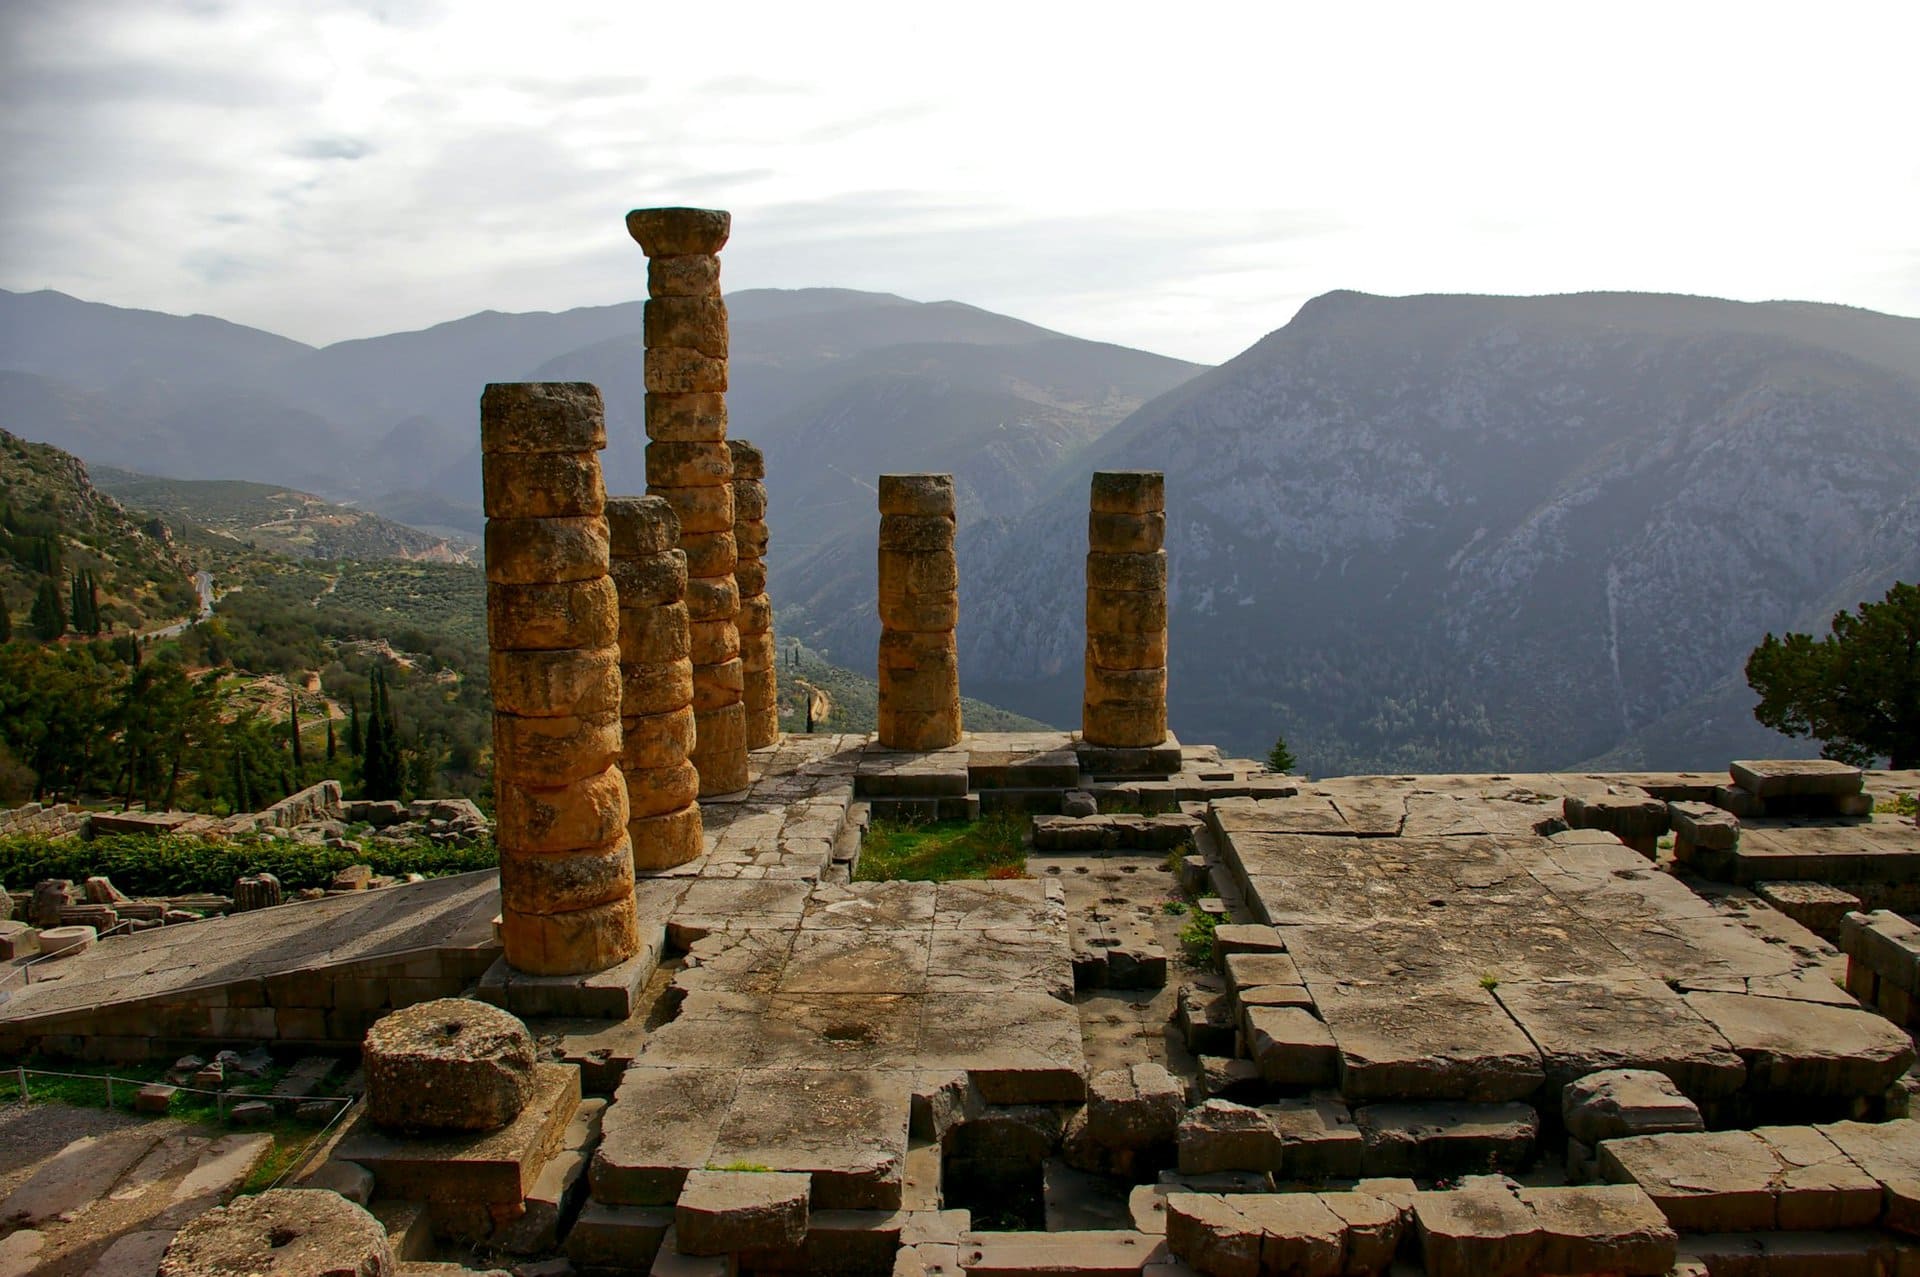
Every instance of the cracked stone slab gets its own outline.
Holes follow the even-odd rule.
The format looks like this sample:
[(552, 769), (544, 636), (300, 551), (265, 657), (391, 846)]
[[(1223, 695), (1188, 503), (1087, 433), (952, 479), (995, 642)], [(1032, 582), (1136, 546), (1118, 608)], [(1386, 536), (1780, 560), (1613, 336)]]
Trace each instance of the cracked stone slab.
[(708, 1160), (716, 1166), (743, 1164), (812, 1175), (812, 1206), (818, 1210), (899, 1210), (907, 1155), (913, 1075), (885, 1070), (754, 1070), (745, 1072), (715, 1136)]
[(1427, 1099), (1496, 1102), (1526, 1098), (1546, 1080), (1539, 1052), (1488, 991), (1475, 985), (1436, 984), (1410, 987), (1333, 986), (1315, 990), (1316, 1004), (1341, 1053), (1340, 1088), (1347, 1100)]
[(1726, 1038), (1748, 1065), (1750, 1088), (1761, 1092), (1825, 1097), (1878, 1096), (1915, 1062), (1913, 1039), (1877, 1015), (1854, 1008), (1738, 994), (1688, 993), (1684, 1000)]
[(1492, 992), (1543, 1054), (1549, 1087), (1556, 1090), (1587, 1074), (1625, 1068), (1654, 1070), (1667, 1076), (1687, 1095), (1699, 1102), (1733, 1094), (1746, 1082), (1747, 1068), (1723, 1035), (1662, 981), (1646, 978), (1595, 981), (1520, 981), (1499, 983)]
[(738, 1069), (657, 1067), (642, 1063), (630, 1067), (601, 1121), (602, 1138), (591, 1163), (590, 1176), (593, 1200), (607, 1205), (670, 1206), (676, 1201), (689, 1172), (709, 1165), (720, 1118), (731, 1105), (743, 1077)]

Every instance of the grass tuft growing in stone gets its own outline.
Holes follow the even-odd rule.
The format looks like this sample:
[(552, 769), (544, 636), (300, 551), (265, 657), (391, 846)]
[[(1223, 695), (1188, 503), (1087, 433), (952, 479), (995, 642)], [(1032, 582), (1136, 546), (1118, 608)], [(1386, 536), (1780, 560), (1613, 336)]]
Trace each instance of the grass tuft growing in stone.
[(863, 881), (945, 881), (971, 879), (1014, 879), (1026, 877), (1025, 818), (995, 812), (976, 821), (948, 821), (919, 824), (882, 820), (873, 821), (863, 839), (856, 878)]

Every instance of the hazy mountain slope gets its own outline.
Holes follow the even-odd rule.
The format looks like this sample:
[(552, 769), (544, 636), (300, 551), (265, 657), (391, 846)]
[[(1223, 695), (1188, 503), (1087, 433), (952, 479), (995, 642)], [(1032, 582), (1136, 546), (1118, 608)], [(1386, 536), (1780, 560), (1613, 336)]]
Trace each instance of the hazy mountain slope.
[[(963, 528), (961, 637), (965, 687), (994, 702), (1061, 723), (1078, 719), (1086, 472), (1108, 466), (1167, 470), (1173, 603), (1172, 714), (1176, 731), (1251, 752), (1284, 730), (1304, 764), (1319, 771), (1562, 766), (1624, 748), (1646, 764), (1714, 766), (1754, 733), (1728, 717), (1729, 679), (1765, 630), (1823, 625), (1830, 611), (1920, 574), (1915, 502), (1920, 484), (1920, 322), (1837, 308), (1623, 295), (1527, 299), (1448, 297), (1385, 299), (1340, 292), (1312, 301), (1293, 322), (1232, 361), (1155, 401), (1099, 439), (1026, 517)], [(872, 644), (871, 570), (852, 546), (827, 548), (792, 573), (793, 613), (837, 659)], [(1718, 695), (1718, 729), (1674, 712)]]
[(309, 493), (274, 485), (228, 480), (185, 480), (160, 478), (107, 467), (92, 468), (94, 484), (130, 509), (160, 515), (171, 523), (188, 522), (244, 545), (301, 558), (426, 560), (464, 563), (476, 556), (473, 544), (453, 544), (445, 539), (361, 510), (329, 503)]
[(312, 347), (272, 334), (205, 315), (182, 316), (89, 303), (51, 290), (20, 294), (0, 289), (0, 369), (33, 373), (92, 389), (106, 389), (126, 379), (158, 379), (184, 385), (255, 384), (267, 371), (314, 352)]
[(196, 603), (187, 563), (177, 551), (166, 524), (130, 513), (94, 487), (82, 462), (63, 451), (0, 430), (0, 605), (10, 613), (15, 635), (26, 635), (33, 598), (48, 575), (32, 561), (32, 541), (49, 538), (55, 546), (54, 584), (65, 608), (74, 573), (91, 570), (97, 583), (102, 620), (110, 633), (144, 628), (190, 615)]
[[(1192, 375), (1198, 366), (1127, 348), (1075, 339), (958, 303), (915, 303), (889, 295), (818, 288), (798, 291), (752, 290), (731, 296), (730, 434), (759, 443), (768, 453), (770, 517), (776, 529), (772, 560), (776, 573), (794, 546), (815, 545), (871, 520), (873, 476), (887, 469), (952, 468), (972, 491), (994, 494), (986, 508), (1005, 513), (1024, 508), (1024, 495), (1063, 456), (1124, 418), (1135, 406)], [(535, 380), (587, 380), (599, 386), (607, 403), (609, 446), (602, 458), (610, 490), (636, 492), (645, 489), (643, 343), (637, 330), (552, 359), (531, 372)], [(419, 487), (477, 506), (479, 472), (477, 443)], [(377, 502), (386, 511), (418, 496), (389, 496)]]
[(36, 374), (0, 371), (0, 425), (30, 439), (51, 443), (96, 463), (169, 476), (239, 478), (321, 485), (337, 475), (345, 446), (337, 429), (322, 417), (286, 404), (261, 391), (233, 385), (189, 385), (133, 377), (105, 390), (85, 388)]

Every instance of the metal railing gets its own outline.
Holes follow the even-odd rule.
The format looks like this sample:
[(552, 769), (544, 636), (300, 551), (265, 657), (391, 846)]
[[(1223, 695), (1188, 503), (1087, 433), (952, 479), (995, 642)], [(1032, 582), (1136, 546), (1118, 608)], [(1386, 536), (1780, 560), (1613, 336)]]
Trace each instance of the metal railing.
[[(313, 1134), (268, 1187), (277, 1188), (295, 1171), (305, 1165), (314, 1150), (353, 1108), (359, 1097), (322, 1095), (282, 1096), (165, 1083), (175, 1092), (214, 1096), (216, 1116), (223, 1122), (226, 1118), (226, 1104), (230, 1098), (237, 1102), (258, 1101), (269, 1103), (329, 1103), (337, 1106), (332, 1116)], [(21, 1064), (9, 1070), (14, 1076), (22, 1104), (34, 1102), (26, 1079), (30, 1076), (101, 1082), (105, 1086), (106, 1107), (115, 1109), (114, 1087), (116, 1082), (136, 1092), (154, 1082), (116, 1076), (109, 1073), (80, 1073), (34, 1068)]]

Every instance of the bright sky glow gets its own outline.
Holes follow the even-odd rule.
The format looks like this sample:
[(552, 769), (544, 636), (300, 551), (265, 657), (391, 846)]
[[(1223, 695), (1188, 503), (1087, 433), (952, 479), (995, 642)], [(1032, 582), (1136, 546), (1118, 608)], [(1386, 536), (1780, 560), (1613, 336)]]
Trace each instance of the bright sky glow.
[(645, 263), (620, 220), (631, 206), (685, 202), (732, 209), (735, 237), (724, 257), (727, 287), (835, 285), (970, 302), (1076, 334), (1211, 362), (1231, 357), (1323, 291), (1531, 293), (1623, 289), (1831, 301), (1920, 315), (1920, 4), (1892, 3), (1191, 3), (1076, 2), (608, 4), (475, 0), (0, 0), (0, 286), (176, 312), (206, 312), (316, 343), (425, 326), (479, 310), (556, 310), (641, 296)]

